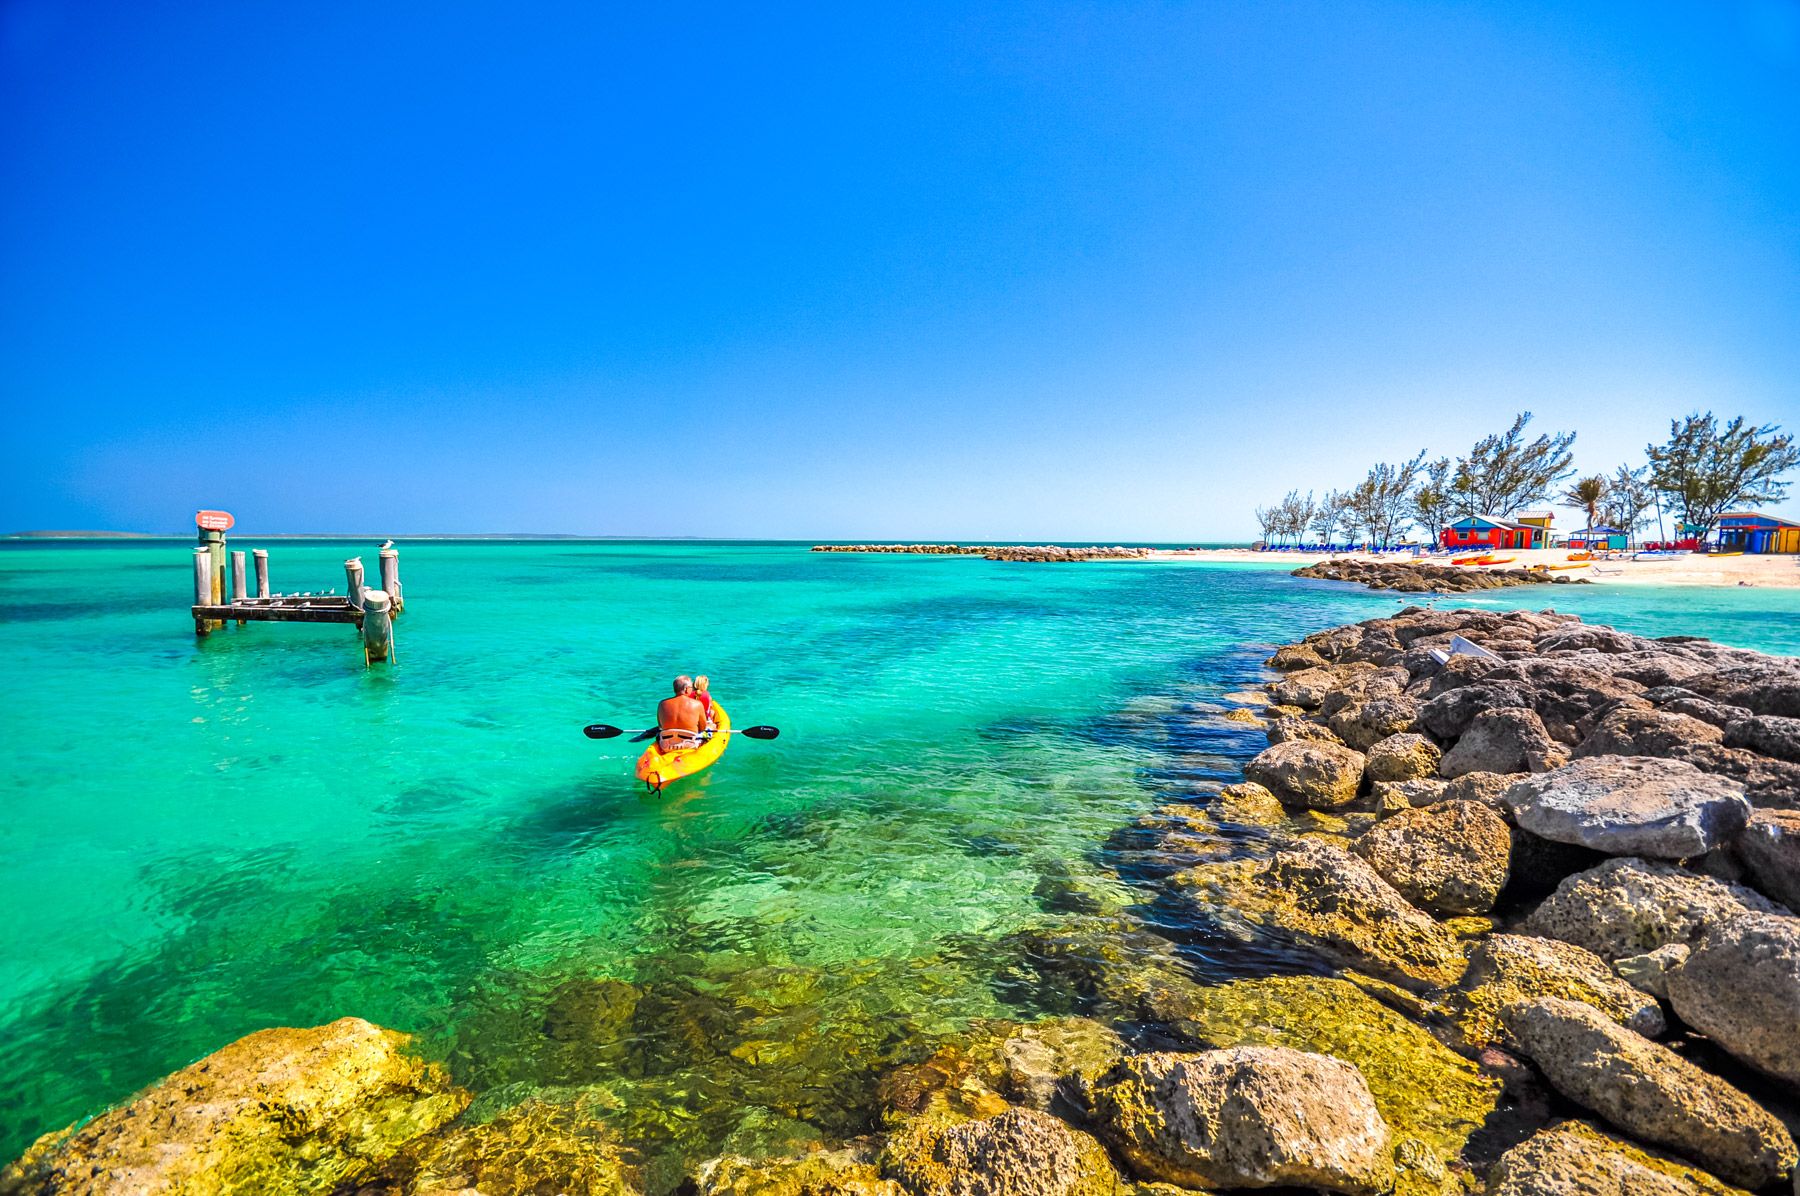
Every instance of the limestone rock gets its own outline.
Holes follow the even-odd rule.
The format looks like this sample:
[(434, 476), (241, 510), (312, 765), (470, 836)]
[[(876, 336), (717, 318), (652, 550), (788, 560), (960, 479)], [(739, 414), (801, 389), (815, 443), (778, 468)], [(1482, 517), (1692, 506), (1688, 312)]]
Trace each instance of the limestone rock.
[(1736, 920), (1712, 930), (1693, 951), (1685, 963), (1666, 978), (1670, 1002), (1681, 1019), (1739, 1058), (1768, 1073), (1800, 1086), (1800, 918), (1763, 914)]
[(1343, 741), (1326, 726), (1305, 717), (1281, 717), (1268, 722), (1265, 727), (1265, 734), (1270, 745), (1296, 740), (1311, 740), (1339, 744)]
[(1614, 961), (1613, 966), (1618, 976), (1637, 990), (1661, 1000), (1668, 1000), (1667, 979), (1668, 975), (1685, 963), (1692, 950), (1686, 943), (1669, 943), (1654, 950), (1637, 955), (1622, 957)]
[(1604, 715), (1572, 754), (1577, 758), (1592, 756), (1654, 757), (1680, 759), (1693, 747), (1705, 743), (1718, 743), (1723, 738), (1720, 729), (1699, 719), (1668, 710), (1643, 710), (1622, 707)]
[(1800, 718), (1763, 714), (1738, 720), (1728, 724), (1724, 731), (1723, 740), (1725, 746), (1744, 748), (1788, 762), (1800, 763)]
[(1751, 913), (1783, 912), (1779, 907), (1748, 888), (1694, 874), (1667, 863), (1618, 857), (1565, 879), (1524, 921), (1525, 931), (1581, 945), (1608, 960), (1647, 952), (1671, 943), (1697, 944), (1710, 930)]
[(409, 1143), (380, 1169), (382, 1186), (411, 1194), (479, 1192), (480, 1196), (533, 1196), (551, 1190), (562, 1196), (637, 1196), (639, 1185), (635, 1171), (625, 1160), (605, 1126), (569, 1107), (532, 1100), (478, 1124), (457, 1124)]
[(1329, 722), (1331, 728), (1347, 745), (1364, 751), (1385, 738), (1411, 730), (1417, 720), (1418, 706), (1411, 698), (1396, 694), (1376, 696), (1352, 702), (1330, 715)]
[(1291, 644), (1279, 648), (1265, 663), (1268, 667), (1285, 672), (1324, 666), (1327, 662), (1316, 650), (1306, 644)]
[(1364, 1196), (1388, 1193), (1395, 1179), (1391, 1136), (1359, 1071), (1338, 1059), (1279, 1047), (1240, 1047), (1191, 1055), (1164, 1053), (1138, 1056), (1125, 1061), (1095, 1089), (1096, 1116), (1104, 1134), (1140, 1177), (1189, 1187), (1226, 1188), (1296, 1185)]
[(1478, 803), (1445, 801), (1421, 809), (1401, 811), (1387, 818), (1356, 840), (1353, 850), (1372, 865), (1377, 873), (1411, 903), (1439, 915), (1482, 913), (1492, 908), (1508, 877), (1512, 834), (1503, 819), (1491, 809)]
[(1446, 987), (1459, 977), (1465, 962), (1455, 939), (1429, 916), (1414, 908), (1364, 861), (1333, 843), (1307, 837), (1279, 843), (1266, 861), (1246, 860), (1194, 867), (1170, 877), (1172, 896), (1191, 905), (1196, 913), (1274, 930), (1367, 973), (1408, 987)]
[(1467, 773), (1447, 782), (1442, 793), (1442, 800), (1461, 800), (1474, 801), (1499, 809), (1504, 809), (1503, 796), (1511, 785), (1531, 774), (1525, 773), (1497, 773), (1476, 771)]
[(1470, 954), (1469, 967), (1449, 1004), (1451, 1022), (1459, 1040), (1473, 1050), (1497, 1044), (1512, 1051), (1519, 1046), (1504, 1032), (1500, 1012), (1510, 1004), (1542, 996), (1553, 996), (1584, 1002), (1630, 1030), (1650, 1038), (1664, 1033), (1665, 1021), (1660, 1005), (1616, 975), (1598, 955), (1572, 944), (1534, 936), (1496, 934), (1481, 941)]
[(1744, 827), (1751, 811), (1740, 784), (1680, 761), (1596, 755), (1578, 760), (1553, 772), (1519, 782), (1503, 798), (1521, 827), (1547, 839), (1584, 846), (1610, 854), (1682, 859), (1700, 855), (1734, 839)]
[(1371, 782), (1398, 782), (1435, 777), (1442, 753), (1435, 743), (1424, 736), (1413, 732), (1401, 732), (1376, 742), (1366, 751), (1365, 774)]
[(1421, 778), (1405, 781), (1377, 781), (1372, 787), (1372, 793), (1379, 813), (1385, 803), (1396, 810), (1422, 807), (1436, 804), (1444, 798), (1447, 783), (1437, 778)]
[(1207, 809), (1216, 819), (1252, 826), (1278, 826), (1286, 817), (1284, 808), (1272, 792), (1264, 786), (1253, 782), (1243, 782), (1223, 787)]
[(1000, 1056), (1004, 1071), (1003, 1092), (1025, 1107), (1048, 1111), (1061, 1093), (1078, 1108), (1085, 1107), (1092, 1085), (1125, 1054), (1125, 1044), (1117, 1033), (1091, 1018), (1052, 1018), (1022, 1026), (1001, 1043)]
[(1770, 897), (1800, 913), (1800, 810), (1755, 810), (1735, 846), (1736, 852), (1748, 871), (1754, 886)]
[(1252, 760), (1244, 769), (1247, 778), (1266, 787), (1284, 803), (1318, 809), (1334, 809), (1348, 804), (1356, 799), (1364, 766), (1362, 754), (1342, 745), (1311, 741), (1289, 741), (1271, 746)]
[[(1173, 977), (1147, 988), (1140, 1015), (1163, 1026), (1180, 1042), (1201, 1050), (1243, 1046), (1278, 1046), (1338, 1058), (1354, 1066), (1366, 1081), (1381, 1115), (1391, 1129), (1396, 1143), (1397, 1196), (1439, 1196), (1445, 1175), (1461, 1164), (1471, 1138), (1494, 1116), (1501, 1097), (1501, 1084), (1437, 1040), (1427, 1030), (1347, 980), (1317, 976), (1274, 976), (1204, 986)], [(1400, 995), (1384, 989), (1384, 1001)]]
[(1749, 1196), (1744, 1190), (1724, 1184), (1706, 1172), (1688, 1167), (1669, 1157), (1647, 1151), (1580, 1121), (1565, 1121), (1542, 1130), (1504, 1153), (1489, 1173), (1487, 1196)]
[(1120, 1180), (1103, 1147), (1092, 1137), (1041, 1111), (1015, 1108), (989, 1118), (949, 1124), (921, 1118), (892, 1135), (882, 1158), (882, 1172), (917, 1196), (1114, 1196)]
[(875, 1165), (847, 1151), (821, 1152), (803, 1157), (769, 1160), (727, 1156), (704, 1162), (693, 1177), (694, 1196), (909, 1196), (896, 1181), (881, 1178)]
[[(1478, 716), (1487, 711), (1499, 709), (1531, 709), (1531, 691), (1517, 682), (1500, 683), (1484, 681), (1450, 688), (1433, 694), (1420, 708), (1418, 721), (1425, 729), (1440, 739), (1449, 740), (1462, 736)], [(1433, 680), (1434, 686), (1454, 675), (1447, 673)]]
[(1439, 771), (1442, 776), (1452, 779), (1474, 772), (1510, 773), (1524, 771), (1541, 774), (1557, 767), (1567, 759), (1566, 752), (1550, 737), (1538, 715), (1534, 711), (1503, 708), (1484, 711), (1475, 717), (1457, 743), (1444, 755)]
[(1501, 1013), (1506, 1029), (1559, 1092), (1641, 1140), (1669, 1147), (1735, 1183), (1756, 1189), (1786, 1175), (1800, 1157), (1790, 1135), (1781, 1122), (1736, 1088), (1666, 1049), (1622, 1028), (1588, 1004), (1548, 997), (1511, 1005)]
[(468, 1095), (454, 1088), (439, 1065), (423, 1062), (407, 1051), (408, 1037), (354, 1017), (315, 1028), (268, 1028), (245, 1036), (149, 1088), (128, 1104), (97, 1117), (56, 1144), (37, 1150), (0, 1179), (0, 1187), (49, 1194), (262, 1191), (324, 1194), (357, 1179), (409, 1141), (453, 1119), (468, 1103)]
[(1339, 677), (1328, 668), (1319, 667), (1299, 670), (1288, 674), (1268, 687), (1271, 698), (1279, 704), (1299, 707), (1306, 710), (1315, 710), (1320, 706), (1326, 695), (1339, 684)]

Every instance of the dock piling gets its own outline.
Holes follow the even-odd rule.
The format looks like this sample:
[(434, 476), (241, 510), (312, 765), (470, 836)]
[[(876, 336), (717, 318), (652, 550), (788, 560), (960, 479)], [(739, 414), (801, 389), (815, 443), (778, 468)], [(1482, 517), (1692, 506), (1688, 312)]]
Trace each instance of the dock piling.
[(393, 655), (393, 629), (390, 612), (390, 599), (388, 594), (381, 590), (366, 590), (362, 592), (363, 612), (362, 631), (366, 663), (389, 660)]
[[(230, 554), (232, 602), (234, 606), (242, 603), (247, 599), (246, 582), (246, 553), (242, 550), (233, 550)], [(244, 626), (244, 622), (239, 619), (238, 626)]]
[(268, 573), (268, 557), (267, 550), (257, 548), (253, 553), (254, 567), (256, 583), (256, 596), (261, 599), (266, 599), (270, 597), (270, 593)]
[(358, 610), (365, 609), (364, 599), (366, 591), (364, 583), (364, 564), (359, 556), (345, 561), (346, 581), (347, 587), (346, 592), (350, 606)]
[(397, 549), (391, 546), (384, 546), (379, 551), (378, 566), (381, 588), (389, 597), (391, 605), (391, 617), (397, 617), (403, 612), (405, 604), (400, 582)]
[[(193, 556), (194, 576), (195, 606), (202, 607), (212, 605), (212, 575), (210, 550), (203, 544), (195, 548)], [(207, 635), (211, 629), (209, 620), (196, 616), (195, 621), (195, 634), (201, 636)]]

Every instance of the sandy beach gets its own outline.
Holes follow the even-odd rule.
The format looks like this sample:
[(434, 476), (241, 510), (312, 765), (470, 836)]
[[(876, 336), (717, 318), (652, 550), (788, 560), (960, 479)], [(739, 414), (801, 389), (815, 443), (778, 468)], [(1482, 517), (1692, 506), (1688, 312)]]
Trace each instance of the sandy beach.
[[(1659, 559), (1631, 560), (1628, 554), (1617, 554), (1615, 559), (1595, 561), (1587, 568), (1570, 572), (1599, 584), (1800, 587), (1800, 557), (1789, 555), (1708, 556), (1697, 554), (1678, 554)], [(1402, 562), (1414, 559), (1404, 554), (1313, 553), (1281, 550), (1265, 551), (1236, 548), (1157, 551), (1143, 559), (1168, 562), (1257, 562), (1297, 568), (1335, 557)], [(1567, 549), (1509, 551), (1500, 555), (1512, 558), (1506, 565), (1468, 568), (1517, 568), (1535, 565), (1559, 565), (1569, 563)], [(1449, 564), (1450, 556), (1442, 554), (1419, 558), (1432, 564)]]

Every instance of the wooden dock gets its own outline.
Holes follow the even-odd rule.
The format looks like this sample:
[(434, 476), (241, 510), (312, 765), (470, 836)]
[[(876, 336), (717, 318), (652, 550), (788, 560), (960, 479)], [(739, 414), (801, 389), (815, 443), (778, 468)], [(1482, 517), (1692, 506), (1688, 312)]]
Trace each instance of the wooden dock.
[[(351, 625), (357, 628), (366, 663), (394, 660), (393, 620), (404, 610), (397, 551), (390, 540), (378, 548), (380, 590), (367, 587), (362, 557), (345, 560), (346, 592), (342, 597), (332, 592), (271, 593), (267, 550), (257, 549), (253, 553), (255, 594), (248, 592), (251, 581), (245, 551), (227, 551), (225, 534), (236, 522), (227, 511), (204, 510), (195, 515), (200, 537), (194, 551), (194, 601), (190, 609), (197, 636), (205, 637), (230, 623), (283, 622)], [(227, 599), (227, 561), (229, 565), (229, 595)]]

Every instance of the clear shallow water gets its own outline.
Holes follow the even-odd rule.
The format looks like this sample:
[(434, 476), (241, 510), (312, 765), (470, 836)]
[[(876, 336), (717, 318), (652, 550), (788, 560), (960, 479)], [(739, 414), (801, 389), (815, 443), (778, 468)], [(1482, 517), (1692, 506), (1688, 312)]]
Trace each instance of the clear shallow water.
[[(185, 614), (190, 555), (183, 544), (0, 547), (0, 644), (13, 681), (0, 716), (0, 790), (9, 816), (0, 865), (0, 1155), (86, 1114), (251, 1029), (355, 1015), (417, 1033), (465, 1082), (500, 1099), (552, 1085), (613, 1093), (633, 1132), (693, 1150), (847, 1130), (863, 1073), (971, 1017), (1031, 1014), (1030, 1002), (996, 981), (1013, 935), (1046, 919), (1069, 881), (1090, 873), (1108, 834), (1160, 800), (1234, 771), (1263, 744), (1256, 728), (1190, 733), (1178, 716), (1254, 681), (1267, 644), (1399, 608), (1395, 597), (1295, 579), (1261, 565), (1014, 566), (971, 559), (808, 554), (803, 545), (438, 542), (402, 545), (409, 609), (398, 625), (398, 666), (365, 671), (349, 628), (254, 625), (195, 641)], [(1557, 607), (1648, 634), (1698, 634), (1771, 651), (1800, 653), (1800, 591), (1592, 587), (1492, 591), (1462, 605)], [(643, 725), (674, 671), (707, 672), (736, 721), (780, 724), (779, 742), (739, 741), (712, 771), (661, 796), (646, 796), (630, 777), (635, 748), (583, 739), (587, 721)], [(341, 587), (343, 558), (372, 544), (272, 544), (276, 589)], [(638, 1008), (629, 1050), (563, 1031), (571, 1012), (604, 1024), (611, 1006), (595, 978), (634, 981)]]

